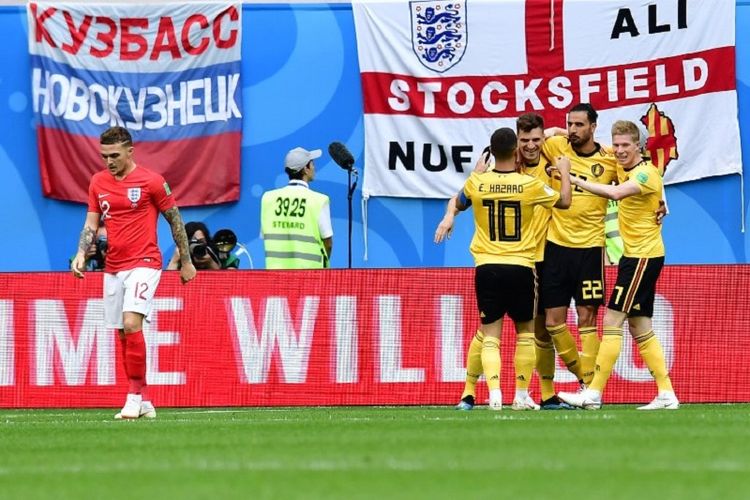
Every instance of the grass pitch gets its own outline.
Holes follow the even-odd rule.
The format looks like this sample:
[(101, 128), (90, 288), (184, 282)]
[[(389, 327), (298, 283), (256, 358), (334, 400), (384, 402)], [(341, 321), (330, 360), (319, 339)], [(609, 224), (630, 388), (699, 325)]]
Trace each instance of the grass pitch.
[(208, 499), (421, 498), (437, 499), (500, 498), (645, 499), (750, 498), (750, 405), (686, 405), (678, 411), (638, 412), (631, 406), (611, 406), (599, 411), (516, 412), (508, 410), (497, 413), (480, 407), (469, 413), (442, 407), (275, 408), (210, 410), (159, 409), (158, 420), (113, 421), (114, 410), (0, 410), (0, 499), (163, 499), (204, 498)]

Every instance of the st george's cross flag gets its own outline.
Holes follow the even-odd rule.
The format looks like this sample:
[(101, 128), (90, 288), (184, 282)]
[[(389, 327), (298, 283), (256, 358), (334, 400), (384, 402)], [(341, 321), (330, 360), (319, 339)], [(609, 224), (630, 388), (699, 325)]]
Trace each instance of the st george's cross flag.
[(364, 104), (365, 156), (363, 196), (446, 198), (457, 193), (495, 128), (515, 126), (515, 118), (526, 112), (541, 113), (547, 126), (566, 127), (566, 111), (579, 102), (590, 102), (599, 112), (596, 141), (609, 145), (611, 124), (621, 119), (637, 122), (650, 133), (646, 147), (655, 164), (664, 169), (666, 184), (742, 172), (735, 74), (735, 2), (731, 0), (702, 1), (578, 0), (510, 0), (501, 2), (482, 0), (415, 0), (411, 2), (379, 0), (353, 3)]

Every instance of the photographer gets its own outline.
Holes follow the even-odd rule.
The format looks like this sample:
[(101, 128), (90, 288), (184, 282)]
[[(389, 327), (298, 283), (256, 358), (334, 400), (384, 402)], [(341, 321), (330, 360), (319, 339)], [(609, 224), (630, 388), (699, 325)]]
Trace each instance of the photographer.
[(213, 243), (218, 256), (221, 269), (239, 269), (239, 257), (231, 251), (237, 246), (237, 238), (234, 232), (228, 229), (220, 229), (213, 235)]
[[(218, 270), (222, 268), (217, 249), (215, 248), (211, 239), (209, 230), (205, 224), (201, 222), (189, 222), (185, 224), (185, 228), (188, 238), (191, 259), (196, 269), (209, 270)], [(179, 249), (175, 247), (175, 251), (167, 266), (167, 270), (175, 270), (180, 269), (180, 256)]]
[[(84, 254), (85, 262), (84, 271), (103, 271), (105, 267), (105, 263), (107, 250), (107, 234), (105, 226), (102, 223), (97, 230), (96, 237), (89, 246)], [(75, 257), (75, 256), (74, 256), (69, 259), (69, 267)]]

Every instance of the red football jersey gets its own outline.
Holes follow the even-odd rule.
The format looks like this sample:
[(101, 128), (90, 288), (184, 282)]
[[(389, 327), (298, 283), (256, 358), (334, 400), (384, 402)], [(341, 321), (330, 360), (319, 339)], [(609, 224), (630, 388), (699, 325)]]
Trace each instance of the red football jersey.
[(141, 166), (137, 166), (124, 179), (118, 180), (107, 170), (96, 173), (92, 178), (89, 187), (88, 211), (101, 214), (107, 230), (108, 248), (106, 256), (105, 271), (111, 273), (141, 267), (162, 269), (162, 257), (157, 241), (157, 222), (159, 214), (175, 206), (175, 202), (168, 185), (162, 176)]

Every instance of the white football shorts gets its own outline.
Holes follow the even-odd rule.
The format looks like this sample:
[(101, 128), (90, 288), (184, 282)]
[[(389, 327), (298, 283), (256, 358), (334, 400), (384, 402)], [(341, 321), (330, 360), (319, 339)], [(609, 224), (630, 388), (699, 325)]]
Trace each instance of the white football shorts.
[(103, 286), (104, 300), (104, 310), (105, 328), (120, 329), (124, 328), (123, 317), (123, 312), (134, 312), (142, 314), (146, 321), (150, 321), (150, 317), (154, 295), (160, 280), (161, 270), (149, 268), (140, 267), (129, 270), (121, 271), (115, 274), (105, 273)]

